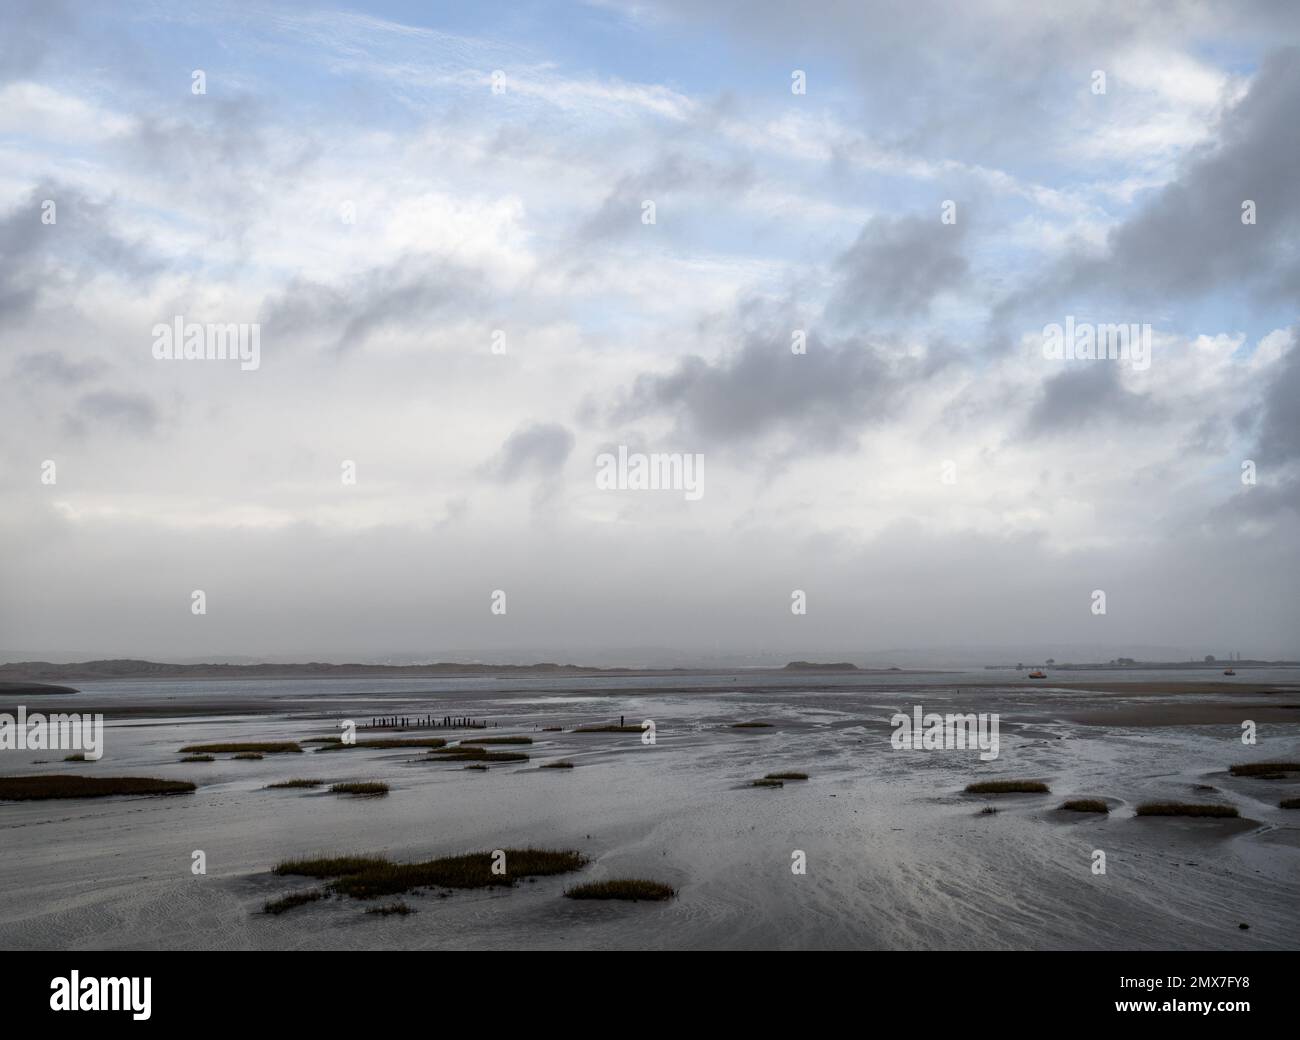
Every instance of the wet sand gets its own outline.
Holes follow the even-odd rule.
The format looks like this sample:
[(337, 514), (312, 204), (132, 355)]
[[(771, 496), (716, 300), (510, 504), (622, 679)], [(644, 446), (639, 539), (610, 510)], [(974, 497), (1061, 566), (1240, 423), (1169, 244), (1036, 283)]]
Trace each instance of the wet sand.
[[(0, 752), (0, 773), (81, 772), (193, 780), (199, 791), (176, 797), (0, 804), (0, 948), (37, 948), (449, 948), (1295, 949), (1300, 943), (1300, 813), (1278, 808), (1279, 798), (1300, 796), (1300, 781), (1231, 777), (1230, 763), (1300, 757), (1300, 694), (1277, 683), (1234, 684), (1155, 680), (1136, 684), (984, 681), (709, 675), (659, 678), (520, 680), (89, 683), (78, 696), (25, 700), (28, 710), (107, 710), (105, 757), (98, 763), (63, 764), (58, 753)], [(354, 901), (326, 900), (271, 918), (259, 912), (264, 901), (314, 884), (270, 875), (276, 861), (296, 855), (363, 851), (408, 859), (527, 845), (578, 849), (593, 861), (579, 875), (543, 879), (505, 891), (407, 896), (411, 917), (374, 918)], [(334, 731), (339, 719), (401, 713), (468, 714), (533, 738), (529, 762), (472, 771), (404, 749), (270, 755), (261, 760), (182, 764), (177, 749), (191, 742), (301, 739)], [(928, 712), (999, 712), (1002, 754), (986, 764), (972, 751), (894, 750), (888, 718), (919, 703)], [(578, 903), (561, 897), (566, 884), (639, 875), (674, 885), (680, 895), (664, 905)], [(292, 777), (385, 781), (392, 794), (374, 801), (265, 786)], [(1137, 819), (1132, 809), (1148, 799), (1235, 804), (1240, 819)], [(1030, 777), (1048, 781), (1052, 794), (969, 797), (962, 789), (974, 780)], [(639, 734), (575, 734), (573, 726), (619, 719), (656, 721), (656, 744), (644, 745)], [(808, 772), (812, 779), (769, 790), (748, 787), (750, 780), (783, 769)], [(1063, 799), (1108, 799), (1110, 815), (1060, 813)], [(1248, 717), (1258, 725), (1259, 744), (1242, 746), (1239, 723)], [(193, 851), (207, 853), (207, 875), (191, 874)], [(732, 722), (769, 720), (769, 729), (735, 730)], [(807, 874), (790, 871), (795, 851), (806, 855)], [(1106, 852), (1107, 873), (1093, 874), (1094, 852)], [(538, 768), (561, 758), (576, 764), (571, 771)]]

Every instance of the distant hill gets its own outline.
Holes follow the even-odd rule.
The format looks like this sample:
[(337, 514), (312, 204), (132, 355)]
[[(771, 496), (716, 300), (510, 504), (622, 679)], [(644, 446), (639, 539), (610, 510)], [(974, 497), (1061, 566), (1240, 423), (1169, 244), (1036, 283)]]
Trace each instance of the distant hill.
[(859, 671), (859, 667), (849, 662), (819, 663), (804, 661), (793, 661), (786, 664), (783, 670), (790, 671), (834, 672)]
[(528, 665), (471, 664), (448, 662), (408, 665), (304, 663), (300, 664), (174, 664), (128, 659), (113, 659), (66, 663), (35, 661), (0, 664), (0, 676), (10, 676), (32, 681), (61, 680), (160, 678), (257, 678), (373, 676), (532, 675), (636, 674), (638, 670), (623, 668), (597, 668), (568, 664), (540, 663)]
[(73, 687), (35, 682), (0, 681), (0, 695), (46, 695), (74, 694), (79, 691)]

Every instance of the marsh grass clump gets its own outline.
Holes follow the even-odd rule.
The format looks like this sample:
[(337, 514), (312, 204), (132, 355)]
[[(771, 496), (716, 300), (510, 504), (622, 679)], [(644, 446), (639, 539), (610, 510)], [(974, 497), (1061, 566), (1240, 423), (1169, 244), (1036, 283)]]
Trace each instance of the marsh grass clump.
[(730, 728), (742, 729), (774, 728), (772, 723), (757, 721), (748, 721), (746, 722), (740, 722), (731, 724)]
[(1050, 793), (1049, 787), (1041, 781), (1035, 780), (1005, 780), (973, 783), (964, 788), (966, 793), (975, 794), (1036, 793)]
[(202, 754), (198, 755), (191, 755), (181, 758), (181, 763), (207, 763), (216, 761), (215, 756), (208, 754)]
[(290, 779), (290, 780), (269, 784), (266, 789), (314, 788), (322, 785), (323, 781), (307, 779)]
[(309, 738), (300, 741), (300, 744), (308, 745), (309, 744), (337, 744), (342, 742), (342, 738), (338, 736), (325, 736), (321, 737)]
[(1109, 808), (1107, 803), (1099, 799), (1076, 799), (1064, 802), (1058, 809), (1077, 812), (1109, 814)]
[(1230, 774), (1234, 776), (1270, 779), (1284, 779), (1287, 772), (1300, 772), (1300, 762), (1278, 761), (1280, 762), (1270, 762), (1235, 764), (1230, 767)]
[(1153, 803), (1140, 804), (1135, 811), (1137, 816), (1235, 818), (1239, 816), (1237, 808), (1233, 806), (1191, 803)]
[(1288, 798), (1286, 799), (1282, 799), (1279, 803), (1279, 807), (1285, 809), (1300, 809), (1300, 798)]
[(593, 900), (660, 901), (673, 898), (677, 891), (668, 885), (644, 879), (621, 879), (586, 883), (567, 890), (563, 893), (567, 898)]
[(365, 909), (365, 913), (369, 915), (386, 916), (398, 915), (403, 916), (409, 915), (418, 912), (399, 900), (392, 903)]
[(548, 727), (543, 727), (542, 732), (562, 732), (564, 727), (556, 726), (550, 726)]
[(20, 776), (0, 777), (0, 800), (40, 800), (103, 797), (117, 795), (166, 795), (193, 792), (197, 786), (190, 782), (138, 777), (97, 777), (66, 775), (44, 776)]
[(979, 815), (994, 815), (998, 813), (999, 809), (991, 805), (985, 805), (980, 811)]
[(571, 762), (566, 760), (559, 760), (542, 764), (539, 768), (546, 769), (573, 769), (575, 765)]
[(310, 890), (304, 892), (292, 893), (274, 900), (268, 900), (264, 905), (263, 910), (265, 914), (278, 915), (286, 911), (305, 904), (317, 901), (324, 898), (324, 893), (318, 890)]
[(778, 779), (768, 778), (752, 780), (749, 786), (753, 787), (774, 788), (779, 788), (783, 787), (783, 781)]
[(492, 751), (479, 747), (459, 746), (430, 750), (429, 755), (448, 761), (464, 761), (469, 760), (485, 762), (510, 762), (529, 761), (529, 755), (518, 752), (502, 752)]
[(286, 860), (278, 864), (272, 869), (272, 873), (278, 876), (303, 876), (317, 878), (334, 878), (359, 873), (388, 865), (389, 861), (382, 857), (364, 856), (335, 856)]
[(399, 894), (422, 888), (465, 889), (512, 886), (517, 879), (553, 875), (577, 870), (588, 861), (580, 852), (528, 849), (504, 849), (505, 874), (496, 874), (492, 869), (495, 859), (490, 851), (409, 863), (386, 862), (336, 878), (329, 887), (340, 894), (366, 899)]
[(331, 793), (346, 794), (364, 796), (386, 796), (390, 789), (388, 784), (381, 782), (345, 782), (332, 784), (330, 788)]
[(237, 753), (246, 752), (270, 754), (279, 753), (302, 753), (302, 748), (297, 742), (286, 741), (282, 742), (232, 742), (188, 745), (181, 748), (180, 753)]
[(78, 752), (64, 757), (63, 762), (83, 762), (87, 760), (84, 752)]
[(487, 771), (489, 767), (483, 763), (477, 762), (473, 762), (462, 767), (467, 770)]
[(490, 737), (467, 739), (460, 741), (461, 746), (487, 745), (491, 744), (504, 745), (529, 745), (533, 743), (532, 738), (527, 736), (501, 736), (497, 737)]
[(801, 772), (779, 772), (766, 774), (764, 778), (768, 780), (793, 781), (800, 781), (809, 779), (809, 774)]
[(233, 756), (233, 760), (257, 760), (259, 761), (263, 759), (263, 754), (255, 752), (241, 752)]
[(597, 725), (578, 727), (573, 730), (574, 733), (640, 733), (642, 729), (641, 725), (626, 725), (603, 724)]
[(357, 741), (351, 744), (330, 742), (326, 746), (319, 748), (317, 752), (327, 752), (354, 749), (391, 749), (414, 748), (439, 749), (446, 746), (446, 740), (442, 738), (379, 738), (368, 740)]

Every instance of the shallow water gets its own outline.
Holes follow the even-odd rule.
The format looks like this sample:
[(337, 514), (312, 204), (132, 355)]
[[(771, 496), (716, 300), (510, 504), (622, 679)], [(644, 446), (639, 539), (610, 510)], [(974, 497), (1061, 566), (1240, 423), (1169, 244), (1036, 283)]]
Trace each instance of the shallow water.
[[(980, 672), (965, 676), (717, 675), (524, 678), (87, 682), (75, 698), (27, 698), (30, 711), (96, 705), (107, 713), (106, 751), (100, 763), (62, 764), (60, 753), (0, 752), (0, 774), (77, 772), (192, 779), (200, 789), (184, 796), (0, 804), (0, 948), (1296, 948), (1300, 943), (1300, 813), (1278, 809), (1278, 799), (1300, 795), (1300, 783), (1228, 777), (1230, 762), (1300, 757), (1300, 724), (1260, 724), (1258, 746), (1242, 747), (1238, 725), (1130, 729), (1079, 725), (1071, 717), (1151, 699), (1017, 686), (1014, 674)], [(528, 845), (581, 849), (593, 862), (578, 875), (541, 879), (502, 891), (406, 896), (414, 916), (375, 918), (357, 902), (324, 901), (271, 918), (258, 912), (265, 899), (314, 884), (268, 874), (280, 858), (318, 852), (384, 852), (401, 859)], [(354, 751), (181, 765), (176, 749), (194, 741), (305, 739), (381, 713), (471, 714), (533, 737), (532, 761), (472, 772), (407, 751)], [(893, 750), (889, 717), (918, 703), (931, 712), (999, 712), (1001, 755), (983, 764), (974, 750)], [(643, 875), (678, 887), (677, 899), (657, 905), (574, 902), (561, 897), (571, 880)], [(1231, 802), (1243, 821), (1136, 819), (1132, 806), (1153, 799)], [(383, 779), (393, 790), (383, 799), (354, 799), (311, 790), (263, 790), (269, 782), (300, 776), (326, 780)], [(961, 792), (972, 779), (1044, 778), (1053, 793), (975, 798)], [(633, 734), (541, 733), (540, 727), (618, 720), (656, 722), (654, 746)], [(1112, 799), (1109, 818), (1054, 812), (1062, 799), (1087, 796)], [(813, 778), (772, 790), (748, 788), (747, 781), (777, 770), (802, 770)], [(1184, 682), (1192, 700), (1199, 678), (1174, 672), (1123, 677)], [(771, 729), (735, 731), (729, 724), (750, 718), (773, 722)], [(207, 875), (191, 874), (192, 851), (206, 852)], [(807, 874), (791, 873), (794, 850), (806, 853)], [(574, 770), (539, 770), (540, 763), (563, 757)], [(1106, 852), (1106, 875), (1091, 872), (1095, 849)], [(260, 714), (217, 714), (253, 702)], [(1295, 680), (1251, 671), (1247, 681)]]

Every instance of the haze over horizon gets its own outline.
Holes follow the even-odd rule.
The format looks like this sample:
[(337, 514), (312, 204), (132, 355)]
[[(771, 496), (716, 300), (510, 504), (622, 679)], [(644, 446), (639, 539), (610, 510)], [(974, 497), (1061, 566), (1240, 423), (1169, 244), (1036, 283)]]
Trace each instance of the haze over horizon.
[[(970, 648), (973, 662), (1009, 647), (1161, 648), (1268, 659), (1300, 659), (1300, 191), (1300, 8), (1270, 3), (885, 6), (599, 1), (553, 18), (544, 4), (493, 10), (379, 0), (340, 6), (81, 4), (8, 2), (0, 58), (0, 469), (0, 646), (62, 656), (359, 660), (466, 646), (484, 660), (604, 661), (637, 648), (690, 658), (854, 659), (895, 648)], [(155, 325), (184, 321), (260, 324), (260, 365), (155, 359)], [(704, 456), (702, 493), (601, 489), (596, 459), (619, 448)], [(1069, 321), (1152, 325), (1150, 364), (1045, 358), (1045, 327)]]

